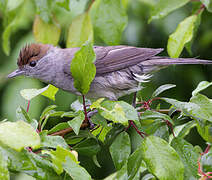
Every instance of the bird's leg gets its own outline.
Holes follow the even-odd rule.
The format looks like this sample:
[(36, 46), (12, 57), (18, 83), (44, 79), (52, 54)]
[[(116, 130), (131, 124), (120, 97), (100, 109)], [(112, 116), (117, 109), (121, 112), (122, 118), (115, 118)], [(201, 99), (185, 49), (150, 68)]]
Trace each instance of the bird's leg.
[(133, 96), (132, 106), (135, 108), (136, 108), (136, 98), (137, 92), (135, 92)]

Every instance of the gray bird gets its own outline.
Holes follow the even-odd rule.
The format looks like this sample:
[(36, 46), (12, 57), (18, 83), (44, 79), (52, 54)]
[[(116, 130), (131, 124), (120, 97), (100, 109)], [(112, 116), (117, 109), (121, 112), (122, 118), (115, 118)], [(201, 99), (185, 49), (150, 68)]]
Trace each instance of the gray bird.
[[(156, 56), (164, 49), (139, 48), (121, 45), (123, 46), (109, 46), (105, 47), (99, 46), (94, 46), (94, 50), (96, 54), (96, 59), (95, 63), (96, 69), (96, 74), (95, 78), (91, 84), (89, 92), (86, 95), (87, 98), (96, 98), (105, 97), (112, 100), (116, 100), (120, 97), (127, 94), (135, 92), (141, 89), (140, 83), (147, 82), (151, 77), (153, 72), (170, 65), (175, 64), (212, 64), (212, 61), (189, 58), (180, 58), (172, 59), (174, 58)], [(62, 49), (51, 45), (37, 44), (32, 44), (24, 47), (20, 52), (17, 63), (19, 65), (17, 70), (8, 75), (8, 78), (12, 78), (21, 75), (32, 77), (53, 85), (66, 91), (68, 91), (77, 95), (81, 95), (74, 87), (73, 82), (73, 78), (70, 71), (70, 63), (75, 54), (80, 48), (70, 48)]]

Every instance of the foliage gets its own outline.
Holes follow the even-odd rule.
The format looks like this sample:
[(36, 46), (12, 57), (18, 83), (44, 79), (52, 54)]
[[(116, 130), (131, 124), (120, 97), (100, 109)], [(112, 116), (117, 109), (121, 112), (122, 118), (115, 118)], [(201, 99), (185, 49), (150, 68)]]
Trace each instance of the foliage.
[[(211, 86), (212, 82), (202, 81), (191, 93), (189, 101), (180, 101), (176, 98), (158, 97), (161, 94), (177, 85), (171, 84), (162, 85), (149, 95), (149, 100), (145, 101), (139, 91), (136, 108), (124, 100), (112, 101), (102, 98), (85, 104), (91, 105), (86, 109), (90, 113), (94, 113), (89, 122), (85, 121), (85, 115), (82, 107), (81, 99), (72, 102), (68, 110), (60, 110), (60, 106), (55, 105), (58, 98), (58, 89), (51, 85), (41, 88), (21, 88), (20, 94), (28, 103), (26, 110), (20, 104), (15, 113), (9, 108), (8, 114), (15, 114), (14, 119), (3, 120), (0, 124), (0, 179), (8, 180), (12, 176), (21, 173), (39, 179), (129, 179), (133, 180), (140, 179), (194, 179), (211, 177), (212, 157), (212, 151), (208, 149), (203, 153), (203, 144), (193, 144), (187, 137), (196, 127), (198, 136), (204, 139), (204, 143), (210, 145), (212, 141), (212, 99), (200, 93)], [(128, 11), (135, 2), (128, 0), (24, 0), (0, 0), (0, 12), (3, 23), (2, 42), (3, 51), (7, 55), (13, 52), (10, 42), (15, 41), (13, 35), (21, 29), (26, 29), (33, 20), (33, 27), (29, 30), (33, 32), (25, 42), (31, 40), (38, 42), (56, 45), (66, 44), (66, 47), (80, 47), (72, 59), (70, 71), (74, 79), (74, 86), (82, 95), (86, 95), (97, 71), (94, 64), (96, 56), (93, 49), (93, 44), (116, 45), (121, 44), (124, 31), (131, 17)], [(169, 35), (167, 49), (170, 57), (178, 58), (185, 47), (191, 53), (191, 46), (198, 34), (198, 29), (203, 11), (211, 12), (212, 1), (203, 0), (196, 2), (185, 0), (140, 0), (136, 2), (145, 6), (149, 13), (149, 23), (163, 22), (162, 18), (171, 16), (172, 12), (188, 6), (193, 8), (192, 12), (180, 22), (173, 33)], [(34, 99), (45, 96), (52, 103), (40, 113), (35, 111), (29, 103), (36, 101)], [(32, 118), (31, 111), (37, 113), (37, 120)], [(161, 108), (162, 104), (166, 104), (166, 112)], [(65, 102), (67, 97), (62, 100), (62, 106)]]

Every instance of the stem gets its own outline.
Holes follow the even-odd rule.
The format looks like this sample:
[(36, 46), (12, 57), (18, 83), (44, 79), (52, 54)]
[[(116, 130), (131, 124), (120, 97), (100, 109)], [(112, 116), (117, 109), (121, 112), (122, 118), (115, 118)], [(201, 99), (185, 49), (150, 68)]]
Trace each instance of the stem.
[(91, 1), (86, 11), (88, 12), (91, 8), (93, 3), (94, 3), (95, 0), (91, 0)]
[(83, 106), (85, 118), (84, 122), (88, 122), (87, 110), (86, 107), (85, 101), (85, 97), (86, 96), (82, 95), (83, 101)]
[[(71, 128), (68, 128), (55, 132), (51, 134), (48, 134), (54, 136), (59, 135), (63, 136), (68, 133), (74, 130), (70, 127)], [(84, 128), (89, 126), (89, 124), (87, 123), (83, 123), (80, 128)]]
[(201, 12), (202, 11), (205, 9), (205, 5), (203, 4), (202, 4), (196, 13), (196, 15), (199, 15)]
[(208, 145), (204, 152), (202, 153), (204, 154), (208, 153), (211, 147), (209, 144)]
[(176, 137), (174, 133), (173, 125), (167, 120), (165, 120), (165, 122), (168, 127), (169, 128), (170, 128), (174, 138)]
[(139, 130), (138, 129), (132, 120), (129, 120), (130, 125), (133, 126), (133, 127), (139, 135), (143, 138), (144, 138), (144, 135), (147, 136), (147, 134), (143, 132), (142, 132)]
[(30, 101), (29, 99), (27, 107), (27, 113), (29, 111)]

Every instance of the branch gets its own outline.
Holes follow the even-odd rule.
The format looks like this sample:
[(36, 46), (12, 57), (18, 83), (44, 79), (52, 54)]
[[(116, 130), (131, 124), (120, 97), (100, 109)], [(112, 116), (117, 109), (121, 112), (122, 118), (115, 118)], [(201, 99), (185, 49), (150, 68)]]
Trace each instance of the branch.
[[(63, 136), (68, 133), (74, 130), (70, 127), (71, 128), (67, 128), (53, 133), (52, 133), (48, 135), (57, 136), (55, 135)], [(89, 125), (87, 122), (85, 123), (83, 123), (80, 128), (80, 129), (83, 128), (81, 129), (88, 127)]]

